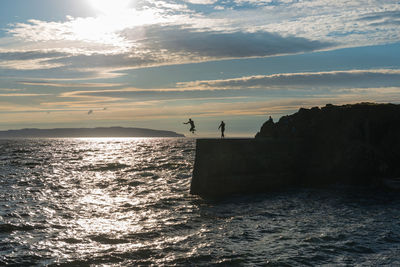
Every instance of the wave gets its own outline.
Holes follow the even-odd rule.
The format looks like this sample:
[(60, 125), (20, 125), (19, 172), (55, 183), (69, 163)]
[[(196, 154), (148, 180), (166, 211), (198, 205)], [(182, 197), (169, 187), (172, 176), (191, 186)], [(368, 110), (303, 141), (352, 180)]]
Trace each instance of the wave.
[(89, 239), (96, 242), (103, 244), (121, 244), (128, 243), (131, 241), (127, 239), (115, 238), (105, 234), (100, 234), (102, 235), (96, 235), (88, 236)]
[(125, 169), (131, 166), (124, 164), (120, 163), (116, 162), (118, 163), (110, 163), (104, 164), (90, 165), (84, 166), (83, 165), (82, 170), (91, 171), (98, 171), (102, 172), (107, 171), (114, 171), (122, 169)]
[(0, 233), (11, 233), (15, 231), (32, 231), (38, 229), (43, 229), (47, 228), (45, 226), (35, 225), (17, 225), (11, 224), (5, 223), (7, 224), (0, 224)]

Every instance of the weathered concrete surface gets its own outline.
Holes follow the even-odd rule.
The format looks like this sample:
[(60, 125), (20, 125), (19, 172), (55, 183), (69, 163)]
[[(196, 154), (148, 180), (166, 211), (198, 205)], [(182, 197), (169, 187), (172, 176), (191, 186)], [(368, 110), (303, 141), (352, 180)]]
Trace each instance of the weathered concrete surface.
[(301, 163), (302, 143), (298, 140), (278, 140), (265, 138), (267, 139), (198, 139), (196, 145), (196, 156), (190, 192), (195, 195), (210, 196), (216, 196), (227, 195), (236, 193), (263, 192), (294, 185), (298, 183), (301, 175), (300, 168)]

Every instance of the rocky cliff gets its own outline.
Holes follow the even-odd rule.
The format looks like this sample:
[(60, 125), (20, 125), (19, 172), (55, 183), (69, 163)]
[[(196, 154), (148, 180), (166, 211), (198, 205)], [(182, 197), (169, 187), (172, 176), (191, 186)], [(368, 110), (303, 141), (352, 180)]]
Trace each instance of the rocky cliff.
[(270, 120), (265, 123), (257, 134), (256, 139), (264, 138), (283, 139), (301, 139), (305, 144), (303, 155), (303, 182), (320, 183), (329, 183), (337, 181), (352, 183), (368, 183), (376, 178), (400, 176), (400, 105), (390, 104), (358, 103), (360, 104), (336, 106), (329, 104), (322, 108), (315, 107), (310, 109), (301, 108), (298, 112), (292, 115), (283, 117), (276, 123)]

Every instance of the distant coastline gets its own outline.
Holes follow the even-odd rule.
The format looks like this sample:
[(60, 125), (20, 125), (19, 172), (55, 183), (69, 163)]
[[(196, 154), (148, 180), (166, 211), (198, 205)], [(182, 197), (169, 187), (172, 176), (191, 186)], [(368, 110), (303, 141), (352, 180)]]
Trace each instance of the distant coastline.
[(64, 138), (73, 137), (77, 138), (82, 137), (94, 137), (98, 138), (103, 137), (185, 137), (184, 135), (172, 131), (158, 130), (142, 128), (109, 127), (99, 127), (95, 128), (66, 128), (44, 129), (38, 129), (34, 128), (15, 130), (0, 131), (0, 139), (11, 138)]

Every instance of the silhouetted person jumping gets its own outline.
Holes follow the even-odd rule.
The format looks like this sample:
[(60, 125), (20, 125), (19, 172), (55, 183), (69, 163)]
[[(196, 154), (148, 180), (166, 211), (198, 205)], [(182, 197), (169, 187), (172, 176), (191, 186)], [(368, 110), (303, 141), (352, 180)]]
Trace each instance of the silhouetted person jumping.
[(224, 121), (221, 121), (221, 123), (218, 128), (219, 129), (221, 129), (221, 138), (222, 138), (226, 137), (224, 135), (225, 128), (225, 124)]
[(190, 124), (191, 128), (190, 127), (189, 131), (192, 132), (192, 134), (194, 134), (196, 130), (195, 128), (194, 121), (189, 118), (189, 121), (185, 123), (182, 124)]

